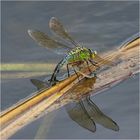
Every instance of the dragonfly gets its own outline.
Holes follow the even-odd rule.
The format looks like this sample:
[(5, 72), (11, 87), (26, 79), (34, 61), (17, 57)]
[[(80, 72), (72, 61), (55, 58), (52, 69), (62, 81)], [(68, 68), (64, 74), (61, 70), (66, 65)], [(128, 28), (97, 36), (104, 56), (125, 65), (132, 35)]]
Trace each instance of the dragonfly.
[[(61, 99), (59, 100), (62, 100), (66, 98), (68, 99), (76, 95), (77, 95), (76, 98), (71, 99), (73, 100), (73, 101), (65, 106), (67, 112), (70, 118), (79, 125), (84, 128), (92, 132), (95, 132), (96, 130), (96, 124), (94, 123), (97, 123), (105, 127), (106, 128), (116, 131), (119, 131), (119, 127), (116, 122), (102, 112), (99, 108), (91, 99), (89, 93), (85, 95), (85, 89), (89, 89), (89, 88), (92, 84), (96, 82), (96, 77), (92, 77), (94, 78), (86, 78), (86, 79), (79, 82)], [(45, 81), (41, 81), (37, 79), (31, 79), (32, 84), (39, 90), (50, 87), (49, 76)], [(81, 86), (83, 87), (81, 90)], [(80, 97), (78, 95), (79, 93)], [(83, 88), (83, 92), (82, 90)]]
[[(71, 36), (63, 25), (56, 17), (52, 17), (49, 22), (49, 28), (58, 36), (62, 39), (72, 44), (70, 46), (68, 45), (63, 44), (60, 42), (54, 39), (53, 39), (46, 34), (38, 30), (29, 29), (28, 32), (28, 33), (32, 39), (36, 41), (39, 45), (48, 49), (58, 54), (65, 54), (64, 58), (57, 64), (51, 77), (50, 82), (51, 83), (53, 83), (53, 81), (57, 81), (57, 76), (63, 66), (66, 65), (68, 77), (70, 76), (70, 71), (69, 67), (71, 66), (71, 67), (78, 77), (78, 73), (82, 74), (84, 77), (91, 78), (95, 76), (96, 76), (96, 70), (99, 70), (100, 68), (100, 67), (96, 61), (94, 59), (95, 57), (99, 59), (98, 60), (103, 62), (106, 64), (110, 64), (111, 62), (107, 60), (101, 58), (97, 53), (97, 51), (94, 51), (85, 47), (78, 42), (74, 40), (72, 36)], [(86, 74), (81, 71), (81, 67), (82, 69), (84, 64), (86, 64), (90, 73), (89, 75)], [(91, 65), (92, 65), (96, 68), (98, 68), (93, 72), (91, 71), (90, 66)]]

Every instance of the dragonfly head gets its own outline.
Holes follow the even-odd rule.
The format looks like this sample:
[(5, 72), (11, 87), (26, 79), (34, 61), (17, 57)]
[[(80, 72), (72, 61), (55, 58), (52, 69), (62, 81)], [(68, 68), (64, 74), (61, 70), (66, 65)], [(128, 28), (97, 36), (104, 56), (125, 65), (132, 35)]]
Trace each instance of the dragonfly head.
[(97, 51), (93, 51), (92, 54), (92, 58), (93, 58), (97, 55)]

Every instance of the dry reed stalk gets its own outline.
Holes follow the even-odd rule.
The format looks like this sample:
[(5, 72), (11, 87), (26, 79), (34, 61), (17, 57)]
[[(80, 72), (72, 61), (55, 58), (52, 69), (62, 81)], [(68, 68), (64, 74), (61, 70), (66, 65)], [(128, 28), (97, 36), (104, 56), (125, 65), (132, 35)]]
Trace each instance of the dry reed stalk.
[[(0, 120), (2, 127), (0, 134), (1, 134), (2, 139), (8, 138), (15, 133), (24, 126), (28, 124), (34, 120), (47, 109), (47, 111), (51, 111), (62, 106), (71, 101), (70, 97), (69, 99), (68, 93), (73, 92), (74, 92), (74, 86), (76, 89), (75, 85), (78, 85), (78, 80), (76, 75), (75, 74), (64, 80), (52, 87), (40, 91), (35, 95), (26, 100), (21, 102), (7, 110), (3, 112), (0, 118)], [(96, 81), (91, 82), (92, 87), (81, 91), (83, 95), (87, 92), (89, 92), (94, 91), (91, 93), (95, 94), (109, 87), (118, 81), (121, 81), (138, 72), (139, 72), (139, 44), (140, 40), (139, 38), (124, 46), (122, 48), (105, 53), (102, 57), (110, 61), (114, 61), (115, 62), (118, 58), (121, 60), (120, 63), (115, 66), (111, 67), (106, 70), (99, 73), (99, 79), (95, 82)], [(88, 69), (83, 70), (83, 72), (87, 74), (89, 73)], [(84, 77), (83, 76), (79, 74), (80, 78), (84, 81)], [(100, 62), (99, 65), (102, 66), (104, 65), (104, 62)], [(95, 68), (95, 67), (91, 66), (91, 68), (94, 72)], [(75, 97), (71, 100), (76, 99), (78, 97)], [(61, 101), (61, 104), (56, 101)]]

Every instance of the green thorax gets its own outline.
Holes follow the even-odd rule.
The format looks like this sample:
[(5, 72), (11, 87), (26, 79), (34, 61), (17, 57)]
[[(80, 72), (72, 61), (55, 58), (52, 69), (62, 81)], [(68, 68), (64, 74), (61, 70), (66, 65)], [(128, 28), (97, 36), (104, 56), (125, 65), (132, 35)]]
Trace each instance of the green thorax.
[(66, 58), (67, 58), (68, 63), (74, 63), (75, 62), (88, 60), (91, 56), (91, 51), (88, 49), (84, 47), (77, 47), (73, 49), (68, 53), (68, 54)]

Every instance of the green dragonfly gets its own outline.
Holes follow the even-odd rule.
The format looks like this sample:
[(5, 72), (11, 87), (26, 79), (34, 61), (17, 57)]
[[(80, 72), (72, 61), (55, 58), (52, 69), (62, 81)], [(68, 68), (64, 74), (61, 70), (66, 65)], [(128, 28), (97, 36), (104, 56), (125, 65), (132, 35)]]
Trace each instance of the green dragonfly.
[[(35, 30), (28, 30), (29, 35), (41, 46), (49, 49), (58, 54), (65, 53), (66, 53), (65, 57), (58, 63), (52, 75), (50, 81), (49, 78), (44, 82), (36, 79), (31, 79), (31, 81), (37, 88), (39, 90), (50, 87), (52, 82), (56, 84), (56, 77), (63, 65), (67, 66), (68, 77), (69, 75), (70, 77), (69, 66), (73, 66), (72, 67), (75, 73), (80, 72), (82, 75), (88, 79), (85, 81), (88, 81), (96, 79), (95, 72), (93, 76), (91, 75), (87, 75), (81, 72), (80, 71), (80, 70), (84, 63), (86, 64), (90, 71), (92, 75), (92, 72), (89, 66), (90, 64), (94, 66), (98, 69), (99, 68), (98, 63), (99, 61), (103, 61), (105, 65), (106, 64), (110, 64), (110, 61), (102, 59), (101, 57), (97, 55), (97, 52), (87, 48), (81, 45), (72, 38), (71, 36), (57, 18), (53, 17), (50, 20), (49, 25), (50, 29), (57, 35), (63, 39), (68, 41), (71, 42), (72, 46), (68, 46), (61, 43), (51, 38), (46, 34), (42, 32)], [(76, 99), (77, 101), (67, 105), (66, 109), (71, 119), (76, 122), (81, 126), (93, 132), (95, 132), (96, 128), (95, 122), (96, 122), (102, 125), (107, 128), (111, 129), (115, 131), (118, 131), (119, 129), (118, 125), (110, 118), (103, 113), (101, 111), (93, 102), (90, 98), (90, 96), (85, 96), (84, 98)], [(68, 93), (67, 98), (69, 98), (68, 96), (71, 94), (75, 95), (79, 94), (80, 95), (82, 94), (82, 90), (83, 88), (83, 92), (85, 92), (85, 88), (89, 89), (90, 84), (88, 83), (83, 83), (82, 85), (80, 81), (79, 83), (77, 83), (79, 86), (76, 85), (75, 84), (74, 90), (70, 91), (72, 93)], [(94, 61), (94, 57), (98, 59), (98, 62)], [(84, 87), (82, 88), (77, 88), (80, 86)]]
[[(96, 73), (91, 71), (89, 66), (92, 65), (94, 65), (98, 70), (100, 67), (98, 64), (98, 62), (94, 61), (94, 58), (97, 57), (99, 61), (104, 61), (106, 64), (111, 62), (108, 61), (103, 59), (97, 55), (97, 52), (87, 48), (83, 46), (73, 39), (71, 36), (64, 27), (63, 25), (57, 18), (53, 17), (50, 20), (49, 25), (50, 29), (57, 35), (62, 39), (67, 41), (71, 43), (71, 45), (70, 46), (62, 44), (62, 43), (55, 40), (51, 38), (46, 34), (40, 31), (36, 30), (30, 30), (29, 28), (28, 32), (32, 39), (36, 41), (40, 46), (45, 47), (49, 49), (58, 54), (66, 53), (64, 54), (66, 54), (63, 59), (59, 62), (55, 68), (51, 78), (50, 81), (51, 82), (57, 81), (56, 77), (60, 70), (64, 65), (66, 65), (68, 74), (68, 78), (70, 75), (69, 67), (71, 66), (76, 74), (79, 72), (80, 73), (85, 77), (90, 78), (96, 76)], [(80, 71), (84, 64), (85, 63), (89, 69), (90, 75), (87, 75), (83, 73)]]

